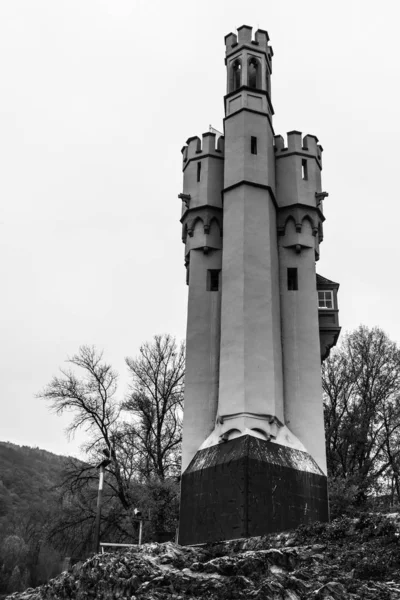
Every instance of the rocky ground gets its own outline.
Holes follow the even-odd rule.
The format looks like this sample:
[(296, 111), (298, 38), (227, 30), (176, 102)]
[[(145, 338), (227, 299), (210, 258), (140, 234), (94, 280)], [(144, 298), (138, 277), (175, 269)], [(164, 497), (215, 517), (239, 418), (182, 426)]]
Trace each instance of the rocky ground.
[(318, 599), (343, 599), (400, 600), (400, 515), (364, 515), (357, 519), (342, 518), (329, 524), (315, 524), (310, 527), (301, 527), (294, 532), (195, 547), (181, 547), (172, 543), (143, 545), (124, 552), (93, 556), (82, 565), (77, 565), (41, 587), (8, 596), (12, 600), (115, 599), (140, 600), (200, 598), (204, 600), (230, 599), (279, 600)]

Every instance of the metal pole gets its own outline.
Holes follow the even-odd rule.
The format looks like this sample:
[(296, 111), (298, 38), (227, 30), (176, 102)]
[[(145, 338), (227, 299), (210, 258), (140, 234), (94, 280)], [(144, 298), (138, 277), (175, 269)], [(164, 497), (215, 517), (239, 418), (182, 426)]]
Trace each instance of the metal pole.
[(94, 552), (97, 553), (99, 552), (100, 536), (101, 509), (102, 496), (104, 479), (104, 466), (101, 464), (99, 468), (99, 484), (97, 502), (97, 508), (95, 526), (95, 535)]
[(140, 546), (142, 545), (142, 541), (143, 525), (143, 521), (142, 518), (139, 522), (139, 536), (138, 545)]

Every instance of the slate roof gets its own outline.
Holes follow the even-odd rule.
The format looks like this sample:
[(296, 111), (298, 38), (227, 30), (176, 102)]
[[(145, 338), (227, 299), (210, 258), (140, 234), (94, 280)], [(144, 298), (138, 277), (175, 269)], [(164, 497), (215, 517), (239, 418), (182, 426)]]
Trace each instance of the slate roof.
[(326, 284), (335, 286), (339, 286), (339, 284), (338, 283), (328, 279), (317, 273), (316, 275), (317, 287), (320, 283), (322, 285), (326, 285)]

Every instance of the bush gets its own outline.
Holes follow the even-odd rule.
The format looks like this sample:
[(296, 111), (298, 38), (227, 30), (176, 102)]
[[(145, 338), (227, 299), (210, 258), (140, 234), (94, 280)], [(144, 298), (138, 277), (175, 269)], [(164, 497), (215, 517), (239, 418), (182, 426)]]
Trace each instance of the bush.
[(397, 530), (395, 524), (388, 518), (383, 515), (379, 514), (362, 513), (357, 521), (355, 525), (355, 530), (361, 534), (364, 541), (374, 537), (387, 537), (391, 540), (395, 539)]
[(328, 478), (328, 487), (331, 519), (335, 519), (344, 515), (354, 515), (356, 511), (356, 506), (358, 502), (359, 492), (359, 487), (354, 478), (331, 477), (333, 478)]
[(365, 558), (355, 567), (354, 572), (354, 577), (358, 579), (365, 580), (372, 580), (370, 579), (380, 580), (384, 579), (384, 577), (388, 575), (389, 569), (388, 564), (385, 557), (372, 556), (368, 558)]
[(334, 520), (326, 526), (325, 535), (325, 539), (330, 540), (338, 540), (345, 537), (354, 532), (354, 519), (347, 516), (343, 516)]

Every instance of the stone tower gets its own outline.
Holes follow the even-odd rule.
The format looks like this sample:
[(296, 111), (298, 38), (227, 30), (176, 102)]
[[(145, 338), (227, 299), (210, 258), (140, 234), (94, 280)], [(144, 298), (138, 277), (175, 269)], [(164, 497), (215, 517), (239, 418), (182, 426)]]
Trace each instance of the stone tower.
[(322, 149), (315, 136), (293, 131), (287, 134), (287, 143), (273, 132), (271, 93), (272, 53), (267, 32), (259, 29), (252, 38), (252, 27), (244, 26), (226, 37), (227, 93), (225, 97), (224, 137), (210, 132), (188, 139), (183, 154), (182, 226), (189, 291), (188, 306), (181, 504), (179, 540), (183, 545), (244, 537), (290, 528), (313, 520), (328, 520), (325, 447), (320, 364), (338, 338), (337, 284), (319, 276), (317, 281), (315, 266), (322, 237), (322, 201), (327, 194), (321, 190)]

